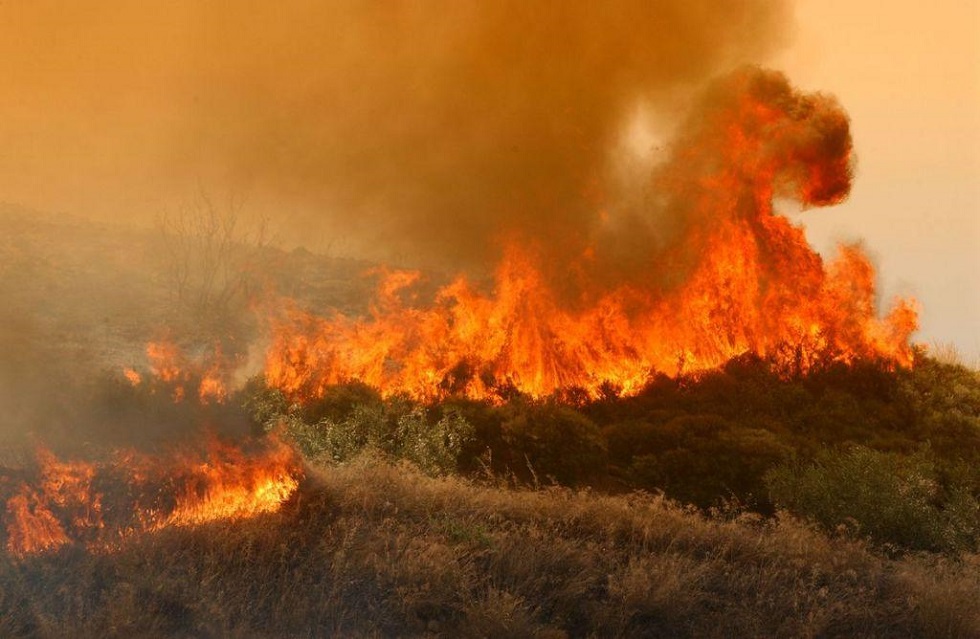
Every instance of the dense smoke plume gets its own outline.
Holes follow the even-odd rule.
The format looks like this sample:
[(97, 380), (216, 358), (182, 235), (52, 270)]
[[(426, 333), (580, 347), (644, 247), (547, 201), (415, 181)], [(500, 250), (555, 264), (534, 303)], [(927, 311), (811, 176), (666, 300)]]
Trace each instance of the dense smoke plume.
[(445, 266), (483, 266), (500, 255), (498, 242), (507, 235), (543, 238), (562, 254), (583, 248), (602, 215), (626, 206), (614, 191), (610, 158), (640, 105), (670, 110), (706, 79), (739, 63), (759, 61), (781, 38), (788, 20), (782, 3), (757, 0), (561, 2), (319, 2), (296, 0), (235, 6), (182, 1), (159, 4), (109, 0), (73, 7), (43, 1), (0, 6), (7, 25), (0, 47), (0, 67), (12, 86), (0, 108), (6, 151), (0, 162), (4, 197), (40, 207), (125, 216), (149, 207), (151, 214), (198, 187), (240, 193), (279, 222), (285, 239), (339, 243), (375, 257)]

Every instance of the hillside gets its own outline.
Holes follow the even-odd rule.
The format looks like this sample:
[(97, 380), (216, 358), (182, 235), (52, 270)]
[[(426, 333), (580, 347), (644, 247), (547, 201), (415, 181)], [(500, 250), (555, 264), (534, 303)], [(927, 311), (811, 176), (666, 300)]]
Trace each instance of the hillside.
[[(365, 263), (233, 241), (228, 259), (250, 278), (227, 281), (231, 297), (192, 278), (183, 295), (173, 278), (174, 236), (8, 210), (4, 214), (0, 288), (7, 301), (2, 322), (0, 497), (6, 500), (0, 537), (0, 636), (677, 636), (968, 637), (980, 634), (980, 373), (916, 350), (914, 366), (905, 370), (886, 361), (832, 362), (791, 375), (748, 353), (714, 370), (656, 377), (630, 396), (605, 387), (598, 397), (572, 387), (538, 398), (501, 385), (493, 398), (476, 399), (450, 393), (425, 401), (351, 382), (327, 385), (317, 397), (292, 398), (247, 366), (263, 328), (248, 311), (254, 286), (317, 312), (364, 313), (369, 287)], [(226, 495), (204, 479), (259, 462), (242, 452), (188, 461), (172, 450), (206, 433), (218, 434), (231, 450), (284, 441), (298, 461), (288, 465), (287, 490), (271, 495), (251, 478)], [(156, 369), (145, 344), (163, 335), (188, 353), (224, 352), (246, 375), (211, 400), (193, 400), (208, 371), (190, 366), (169, 376)], [(204, 507), (250, 492), (268, 499), (263, 508), (182, 520), (174, 515), (189, 499)], [(43, 526), (51, 540), (18, 547), (16, 516)]]
[(4, 636), (205, 636), (684, 637), (768, 636), (773, 637), (969, 637), (980, 631), (980, 566), (975, 555), (954, 561), (925, 556), (886, 560), (855, 541), (831, 540), (788, 518), (704, 516), (647, 494), (613, 497), (564, 489), (517, 490), (474, 485), (455, 479), (429, 479), (412, 470), (363, 460), (345, 467), (311, 470), (304, 485), (279, 513), (246, 521), (172, 530), (136, 538), (109, 555), (73, 548), (21, 561), (0, 557), (0, 633)]

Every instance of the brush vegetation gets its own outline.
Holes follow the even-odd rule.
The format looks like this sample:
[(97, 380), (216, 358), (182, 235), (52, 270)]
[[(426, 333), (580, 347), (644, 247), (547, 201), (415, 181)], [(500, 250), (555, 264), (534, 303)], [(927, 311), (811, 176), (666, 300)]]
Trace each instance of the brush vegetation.
[(281, 512), (256, 519), (165, 531), (127, 539), (111, 555), (69, 546), (50, 554), (20, 559), (0, 556), (0, 636), (189, 636), (702, 637), (980, 637), (980, 577), (977, 456), (980, 385), (975, 371), (923, 357), (910, 372), (874, 366), (835, 367), (793, 380), (777, 376), (758, 360), (737, 360), (720, 372), (678, 380), (658, 379), (636, 397), (587, 400), (574, 393), (538, 400), (516, 395), (499, 404), (451, 398), (427, 406), (352, 383), (331, 388), (321, 400), (294, 404), (256, 378), (225, 405), (174, 404), (166, 384), (154, 381), (134, 387), (110, 375), (95, 384), (91, 403), (111, 430), (113, 418), (133, 423), (219, 423), (290, 438), (307, 459), (307, 479)]
[(621, 398), (613, 393), (595, 400), (573, 391), (538, 400), (516, 394), (499, 404), (452, 398), (425, 406), (399, 397), (384, 399), (373, 389), (356, 384), (332, 387), (319, 400), (295, 405), (257, 379), (246, 391), (245, 407), (264, 430), (282, 429), (314, 463), (345, 463), (364, 450), (373, 450), (390, 460), (407, 460), (429, 474), (491, 475), (509, 478), (514, 485), (586, 487), (614, 494), (642, 489), (703, 510), (726, 506), (770, 516), (781, 508), (817, 525), (827, 532), (866, 540), (885, 551), (977, 552), (980, 548), (980, 378), (975, 370), (921, 356), (914, 369), (894, 371), (878, 364), (835, 365), (790, 379), (779, 376), (763, 361), (749, 357), (733, 361), (720, 371), (675, 379), (660, 377), (635, 397)]

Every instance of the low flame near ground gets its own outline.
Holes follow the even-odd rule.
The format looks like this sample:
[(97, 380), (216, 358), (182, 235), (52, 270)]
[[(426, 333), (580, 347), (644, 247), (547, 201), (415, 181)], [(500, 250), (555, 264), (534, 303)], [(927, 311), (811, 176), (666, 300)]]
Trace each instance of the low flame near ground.
[[(184, 353), (173, 341), (165, 339), (151, 342), (145, 347), (152, 375), (157, 379), (173, 387), (173, 397), (175, 401), (182, 401), (189, 387), (193, 392), (196, 386), (196, 398), (201, 404), (220, 403), (224, 401), (227, 395), (227, 388), (225, 373), (228, 369), (218, 347), (208, 354), (204, 360), (198, 361), (188, 358)], [(137, 385), (142, 381), (140, 375), (130, 368), (126, 368), (123, 373), (133, 385)]]
[[(378, 388), (384, 395), (403, 394), (426, 401), (453, 394), (490, 399), (509, 387), (538, 398), (564, 388), (581, 388), (594, 397), (611, 389), (619, 395), (638, 392), (655, 372), (673, 376), (715, 368), (744, 353), (755, 353), (786, 373), (805, 373), (821, 363), (879, 360), (893, 366), (909, 366), (913, 360), (909, 340), (918, 325), (914, 301), (898, 299), (883, 318), (876, 311), (875, 269), (859, 246), (844, 246), (828, 265), (807, 243), (803, 229), (774, 211), (774, 198), (791, 198), (806, 208), (837, 204), (848, 196), (852, 175), (852, 146), (847, 116), (832, 97), (797, 92), (781, 74), (748, 68), (717, 85), (675, 142), (670, 160), (651, 177), (664, 210), (683, 228), (665, 249), (651, 250), (644, 267), (610, 286), (602, 246), (587, 243), (557, 268), (540, 260), (532, 242), (510, 241), (488, 294), (462, 276), (438, 291), (430, 306), (406, 304), (421, 274), (392, 270), (383, 277), (367, 318), (319, 317), (292, 306), (272, 320), (272, 343), (264, 365), (267, 383), (299, 401), (319, 397), (329, 385), (357, 379)], [(599, 232), (608, 217), (601, 208), (596, 217)], [(574, 295), (559, 294), (557, 283), (574, 289)]]
[(134, 452), (118, 452), (106, 462), (62, 460), (46, 449), (38, 450), (36, 468), (0, 476), (0, 488), (5, 496), (4, 526), (6, 551), (18, 557), (54, 550), (70, 543), (82, 544), (94, 551), (110, 550), (131, 535), (174, 527), (198, 525), (220, 520), (234, 520), (277, 511), (297, 488), (303, 472), (295, 451), (273, 437), (260, 442), (238, 447), (210, 438), (202, 451), (180, 451), (157, 457)]

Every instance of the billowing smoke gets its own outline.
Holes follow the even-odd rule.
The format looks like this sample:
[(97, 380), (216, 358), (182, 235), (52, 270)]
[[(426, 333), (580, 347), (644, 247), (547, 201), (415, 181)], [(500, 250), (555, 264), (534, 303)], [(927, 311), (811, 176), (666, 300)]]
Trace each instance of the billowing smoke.
[(784, 74), (747, 65), (712, 81), (695, 101), (665, 148), (660, 162), (640, 175), (641, 197), (631, 197), (628, 191), (609, 196), (587, 239), (588, 260), (578, 260), (586, 269), (577, 280), (568, 278), (569, 260), (563, 260), (555, 279), (579, 291), (597, 287), (600, 292), (624, 282), (639, 283), (647, 289), (682, 284), (703, 261), (710, 242), (716, 241), (720, 227), (734, 223), (746, 225), (772, 267), (771, 273), (759, 273), (764, 277), (779, 277), (809, 269), (822, 271), (822, 262), (803, 237), (785, 218), (774, 218), (774, 200), (791, 201), (804, 208), (837, 204), (848, 196), (851, 186), (853, 155), (848, 116), (832, 96), (805, 93), (794, 88)]
[(639, 105), (669, 110), (708, 78), (742, 63), (757, 61), (781, 41), (788, 17), (782, 3), (765, 0), (623, 0), (547, 3), (518, 0), (405, 2), (292, 0), (243, 6), (182, 0), (163, 4), (105, 0), (77, 9), (43, 1), (3, 8), (11, 34), (0, 47), (0, 67), (12, 80), (2, 113), (7, 151), (0, 168), (18, 169), (0, 181), (8, 199), (28, 199), (40, 191), (47, 200), (27, 204), (116, 215), (155, 209), (198, 188), (239, 193), (278, 222), (285, 240), (345, 244), (376, 257), (452, 267), (480, 266), (500, 255), (498, 243), (506, 234), (542, 238), (557, 251), (578, 250), (593, 231), (602, 209), (617, 207), (609, 158)]
[[(637, 101), (657, 102), (746, 56), (756, 58), (773, 38), (781, 16), (769, 2), (647, 2), (624, 0), (610, 3), (574, 2), (552, 5), (514, 1), (499, 2), (363, 4), (356, 10), (319, 10), (302, 17), (311, 25), (334, 25), (326, 38), (315, 28), (298, 34), (287, 28), (273, 45), (268, 69), (218, 99), (232, 99), (199, 113), (202, 136), (214, 131), (218, 162), (232, 162), (235, 172), (308, 196), (319, 208), (299, 224), (312, 224), (310, 217), (325, 215), (339, 234), (347, 232), (413, 260), (431, 263), (433, 254), (453, 264), (499, 258), (499, 242), (505, 235), (518, 234), (574, 249), (595, 222), (609, 153)], [(245, 97), (246, 115), (238, 91), (255, 91)]]

